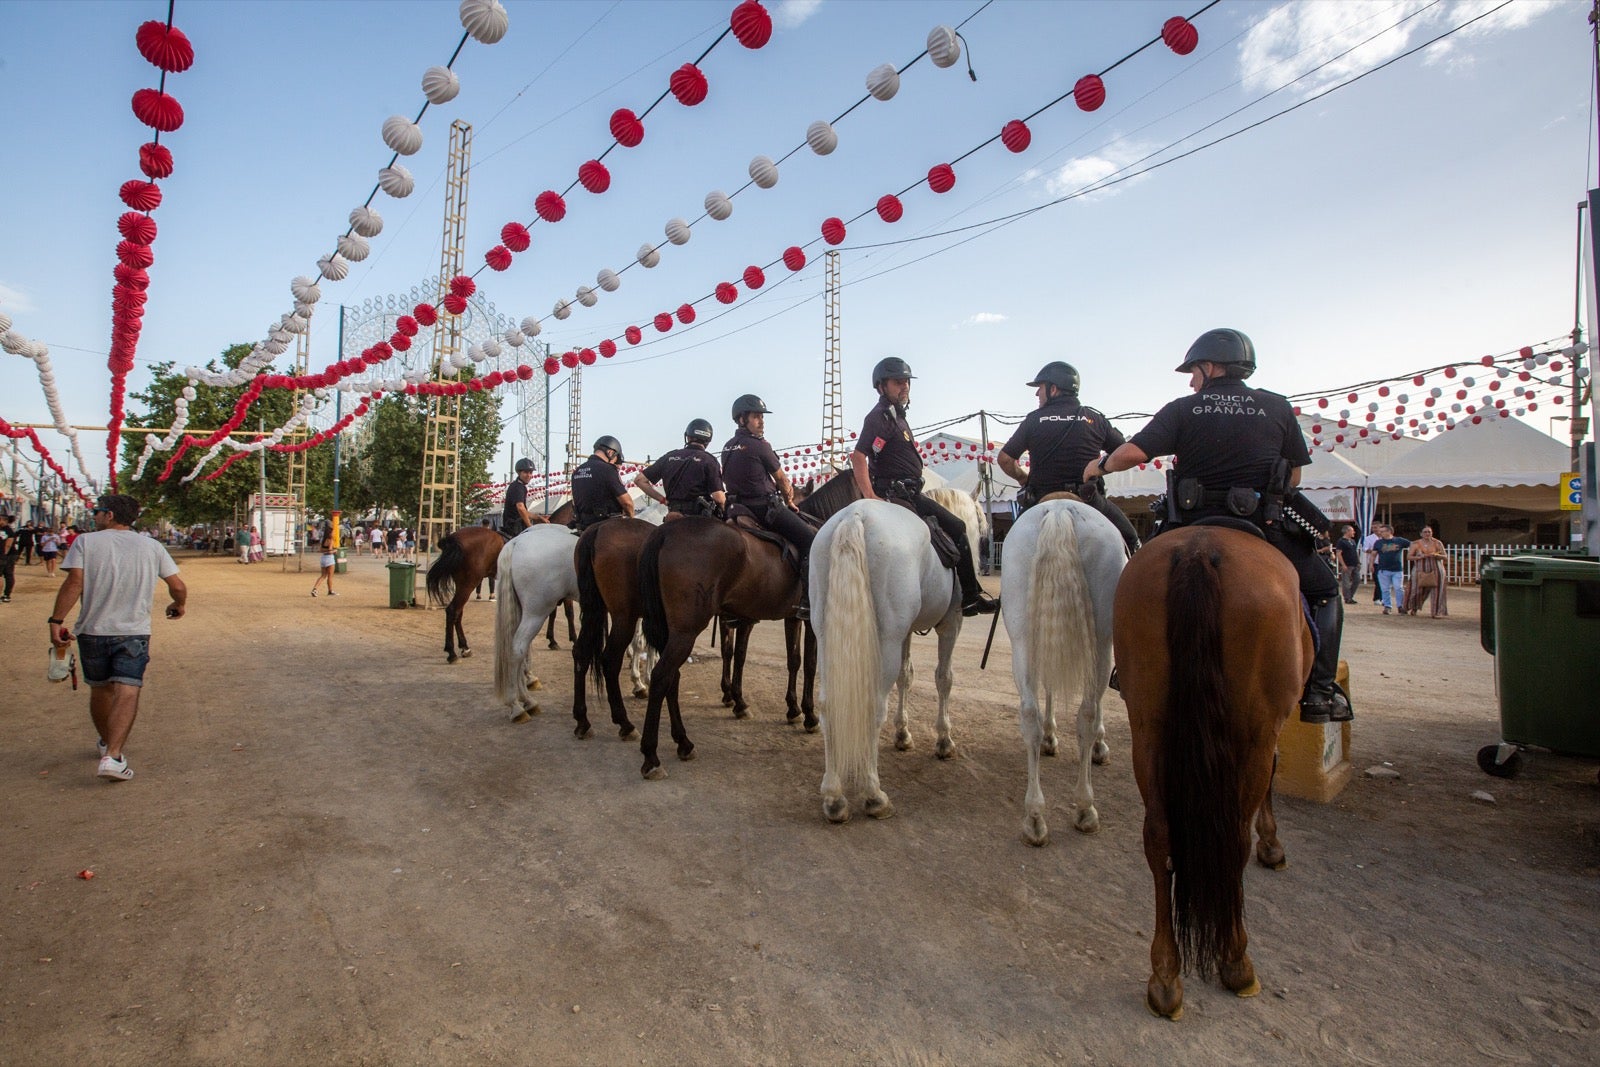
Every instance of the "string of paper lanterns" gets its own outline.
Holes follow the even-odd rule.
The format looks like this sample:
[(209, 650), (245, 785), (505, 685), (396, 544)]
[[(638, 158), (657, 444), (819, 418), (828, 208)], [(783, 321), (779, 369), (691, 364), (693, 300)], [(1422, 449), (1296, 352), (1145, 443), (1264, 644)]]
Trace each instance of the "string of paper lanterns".
[(27, 439), (35, 452), (57, 476), (78, 498), (86, 506), (92, 506), (92, 499), (74, 478), (70, 477), (65, 470), (44, 445), (33, 428), (25, 427), (16, 427), (0, 416), (0, 434), (11, 439)]
[(86, 476), (89, 469), (84, 459), (78, 433), (65, 416), (48, 347), (44, 342), (30, 339), (12, 327), (11, 318), (0, 312), (0, 348), (11, 354), (30, 359), (34, 362), (40, 385), (56, 431), (68, 439), (71, 453), (79, 468)]

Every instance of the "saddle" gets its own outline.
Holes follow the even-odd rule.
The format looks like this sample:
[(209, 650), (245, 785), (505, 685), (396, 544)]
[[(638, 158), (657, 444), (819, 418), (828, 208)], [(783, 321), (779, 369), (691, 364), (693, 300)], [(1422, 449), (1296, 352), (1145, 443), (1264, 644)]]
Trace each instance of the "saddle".
[(923, 516), (916, 512), (913, 500), (897, 493), (889, 497), (890, 502), (905, 508), (925, 524), (929, 532), (931, 545), (939, 562), (947, 569), (955, 569), (959, 559), (959, 549), (955, 542), (938, 524), (932, 517)]
[(1265, 535), (1261, 527), (1247, 519), (1223, 515), (1200, 518), (1184, 525), (1191, 526), (1213, 526), (1236, 530), (1254, 535), (1258, 538), (1265, 540)]
[(797, 549), (782, 536), (763, 527), (751, 509), (744, 505), (729, 501), (725, 508), (725, 522), (736, 529), (749, 534), (760, 540), (773, 544), (779, 548), (783, 559), (797, 574), (803, 574), (803, 562)]

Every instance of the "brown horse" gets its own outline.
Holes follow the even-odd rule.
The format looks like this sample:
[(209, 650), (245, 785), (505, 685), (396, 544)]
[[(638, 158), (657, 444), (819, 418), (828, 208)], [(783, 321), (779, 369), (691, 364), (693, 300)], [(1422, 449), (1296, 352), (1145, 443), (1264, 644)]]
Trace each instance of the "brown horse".
[(1113, 631), (1121, 690), (1130, 718), (1135, 777), (1146, 807), (1143, 836), (1146, 858), (1154, 880), (1156, 913), (1146, 1002), (1152, 1012), (1175, 1019), (1182, 1013), (1182, 971), (1216, 972), (1224, 985), (1242, 998), (1260, 991), (1248, 953), (1243, 913), (1243, 874), (1250, 852), (1250, 818), (1255, 815), (1258, 861), (1277, 870), (1285, 865), (1270, 802), (1277, 738), (1288, 713), (1295, 708), (1313, 661), (1313, 641), (1302, 611), (1297, 575), (1285, 557), (1259, 536), (1225, 527), (1197, 525), (1163, 534), (1134, 555), (1123, 572), (1115, 598)]
[[(439, 541), (439, 555), (427, 571), (426, 586), (429, 599), (446, 609), (445, 630), (445, 648), (448, 664), (472, 655), (461, 623), (466, 602), (482, 580), (497, 577), (497, 561), (507, 539), (496, 530), (485, 526), (471, 526), (458, 529)], [(550, 522), (564, 524), (571, 521), (573, 513), (570, 501), (548, 516), (534, 515), (535, 523)], [(550, 617), (548, 638), (551, 649), (557, 647), (554, 635), (555, 615), (553, 611)], [(572, 604), (568, 601), (566, 609), (570, 640), (574, 640)]]
[(573, 643), (575, 735), (581, 739), (591, 736), (584, 679), (594, 669), (597, 691), (602, 681), (613, 721), (625, 741), (636, 735), (621, 696), (620, 675), (624, 654), (632, 641), (641, 615), (637, 575), (639, 558), (646, 541), (658, 527), (641, 519), (618, 517), (590, 526), (580, 537), (574, 554), (582, 626), (577, 640)]

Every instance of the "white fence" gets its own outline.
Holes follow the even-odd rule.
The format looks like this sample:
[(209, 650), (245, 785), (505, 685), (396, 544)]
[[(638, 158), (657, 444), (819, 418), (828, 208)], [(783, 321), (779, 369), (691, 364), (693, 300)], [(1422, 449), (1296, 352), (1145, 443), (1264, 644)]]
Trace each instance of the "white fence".
[(1446, 547), (1447, 559), (1447, 583), (1455, 585), (1477, 585), (1480, 568), (1484, 560), (1490, 557), (1504, 557), (1529, 554), (1549, 555), (1563, 552), (1562, 546), (1548, 545), (1505, 544), (1501, 545), (1452, 545)]

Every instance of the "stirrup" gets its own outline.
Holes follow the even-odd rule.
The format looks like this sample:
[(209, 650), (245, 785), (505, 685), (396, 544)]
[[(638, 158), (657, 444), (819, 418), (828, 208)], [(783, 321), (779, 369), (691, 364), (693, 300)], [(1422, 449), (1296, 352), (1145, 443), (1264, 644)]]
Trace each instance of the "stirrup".
[(999, 601), (991, 597), (985, 592), (980, 590), (972, 597), (963, 601), (962, 608), (962, 614), (966, 617), (996, 613), (999, 609)]

